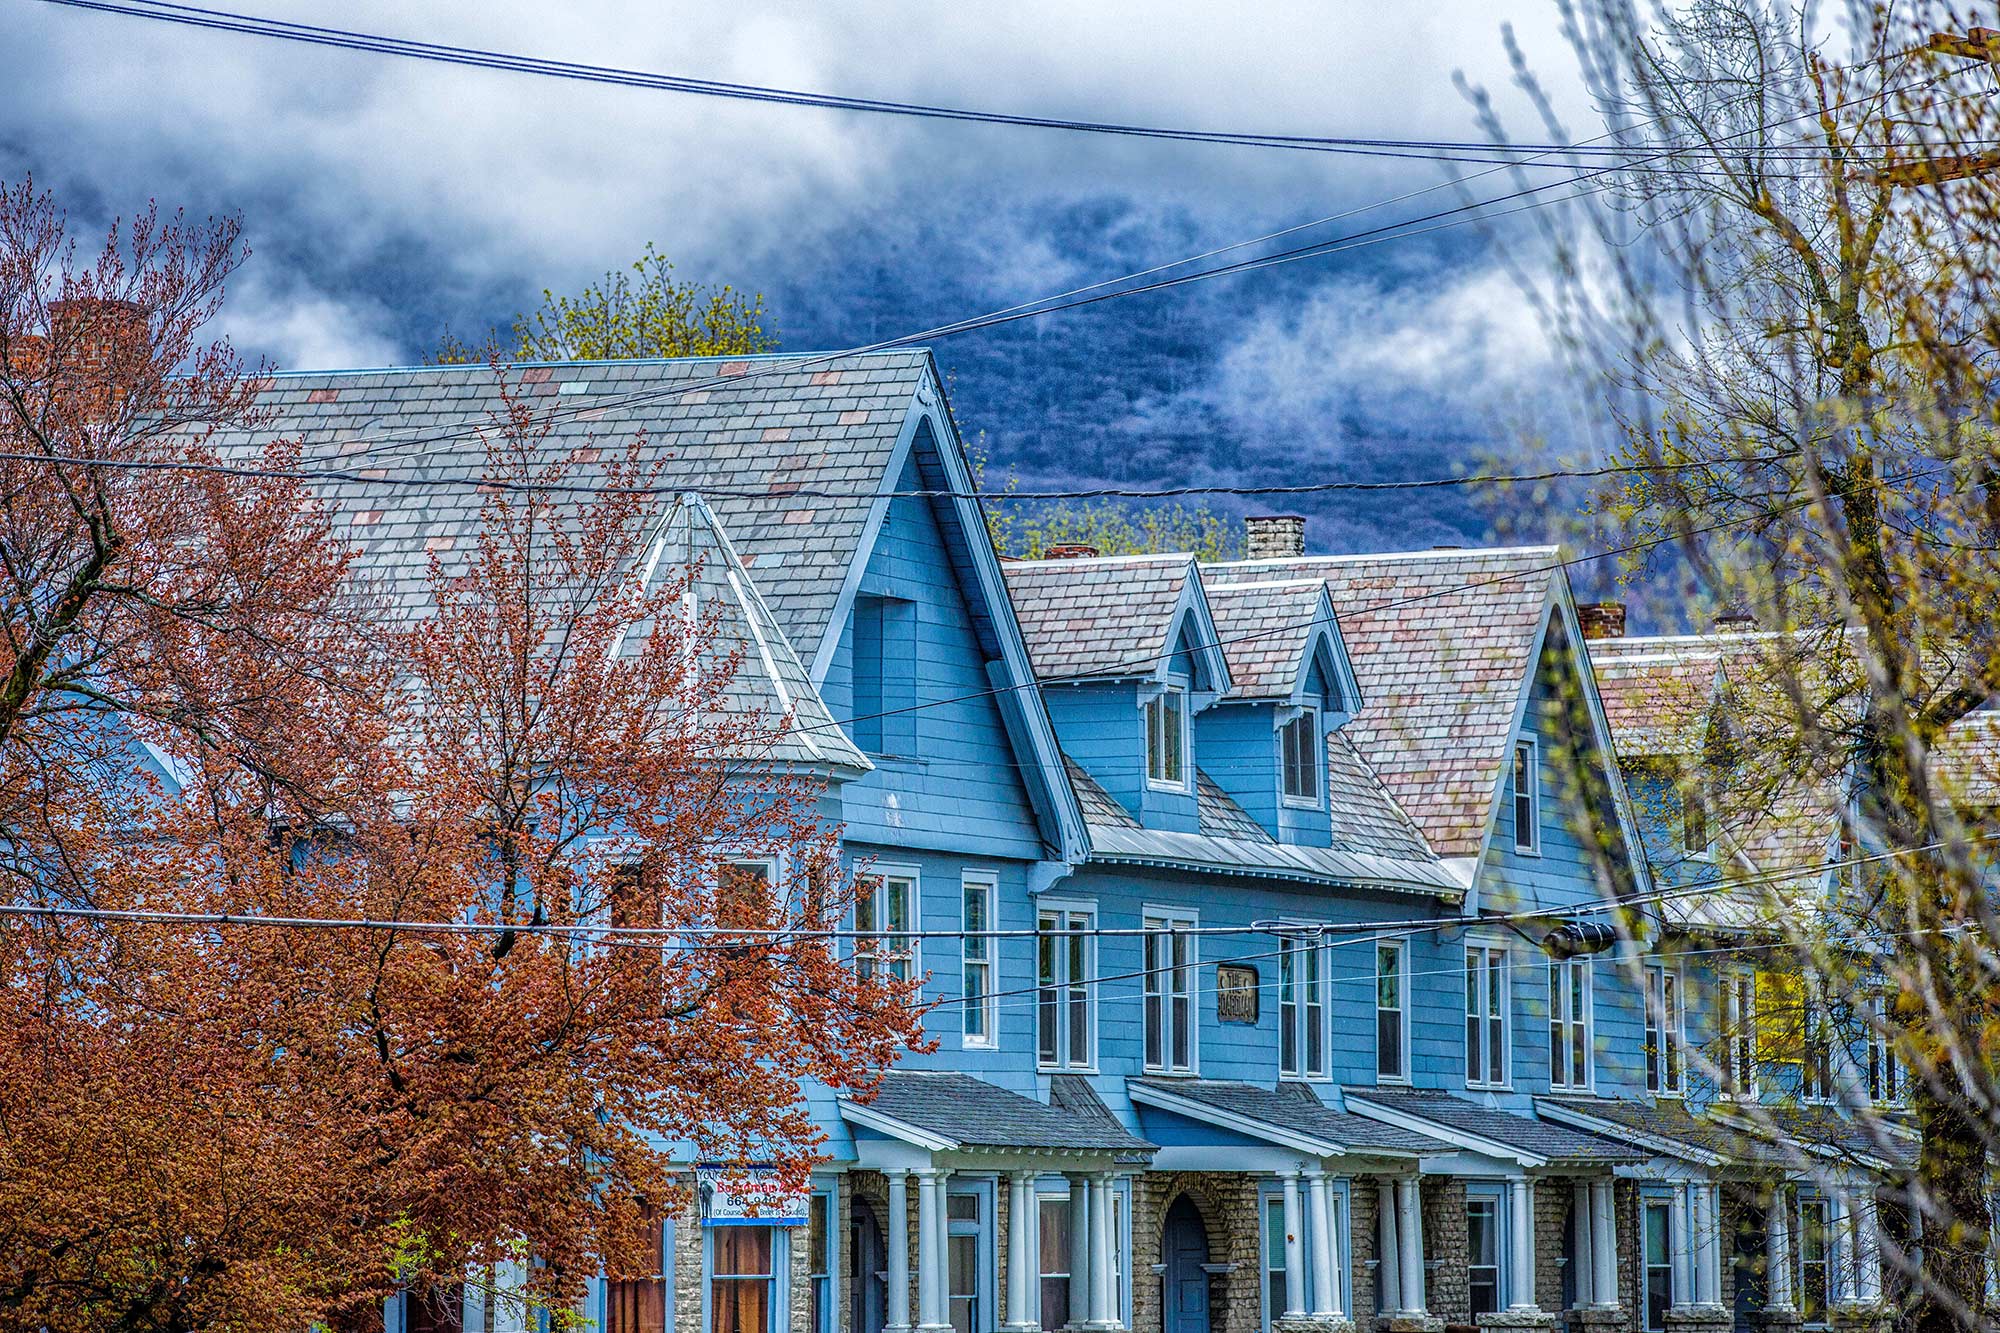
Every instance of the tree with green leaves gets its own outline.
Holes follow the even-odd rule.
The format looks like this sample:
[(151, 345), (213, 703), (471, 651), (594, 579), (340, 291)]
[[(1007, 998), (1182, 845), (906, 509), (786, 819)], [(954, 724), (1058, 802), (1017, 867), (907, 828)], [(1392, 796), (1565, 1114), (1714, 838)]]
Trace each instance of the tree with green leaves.
[(763, 295), (740, 294), (730, 285), (716, 287), (676, 278), (671, 262), (649, 242), (643, 255), (625, 270), (613, 270), (572, 297), (544, 290), (541, 308), (515, 317), (506, 336), (495, 330), (476, 348), (447, 331), (433, 359), (440, 365), (493, 361), (552, 361), (743, 355), (773, 351), (779, 346), (775, 330), (768, 327)]

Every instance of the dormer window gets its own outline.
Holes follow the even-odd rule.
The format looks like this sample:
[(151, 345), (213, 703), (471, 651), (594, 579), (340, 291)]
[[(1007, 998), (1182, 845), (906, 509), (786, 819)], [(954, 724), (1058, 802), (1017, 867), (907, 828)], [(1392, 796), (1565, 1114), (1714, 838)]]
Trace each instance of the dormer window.
[(1180, 686), (1167, 686), (1145, 705), (1147, 777), (1150, 785), (1183, 791), (1187, 785), (1187, 693)]
[(1690, 785), (1683, 798), (1682, 815), (1682, 845), (1684, 855), (1690, 859), (1706, 860), (1711, 856), (1712, 838), (1706, 799), (1699, 786)]
[(1287, 803), (1316, 807), (1320, 804), (1320, 776), (1321, 756), (1319, 715), (1316, 709), (1307, 709), (1280, 728), (1282, 794)]
[(1539, 854), (1540, 788), (1538, 745), (1533, 737), (1524, 737), (1516, 741), (1513, 756), (1511, 790), (1514, 824), (1514, 846), (1519, 853)]

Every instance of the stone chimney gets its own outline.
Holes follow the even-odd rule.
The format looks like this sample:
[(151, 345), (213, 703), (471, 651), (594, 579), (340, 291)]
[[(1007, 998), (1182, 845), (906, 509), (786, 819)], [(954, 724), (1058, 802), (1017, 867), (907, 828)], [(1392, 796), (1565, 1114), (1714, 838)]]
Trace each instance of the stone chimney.
[(1245, 522), (1247, 537), (1247, 554), (1250, 559), (1278, 559), (1302, 557), (1305, 553), (1305, 517), (1297, 515), (1282, 514), (1246, 517)]
[(1101, 552), (1097, 547), (1083, 543), (1052, 543), (1043, 550), (1041, 558), (1045, 560), (1062, 560), (1095, 558), (1100, 556)]
[(1620, 602), (1579, 603), (1577, 613), (1582, 635), (1587, 640), (1622, 638), (1626, 632), (1626, 606)]

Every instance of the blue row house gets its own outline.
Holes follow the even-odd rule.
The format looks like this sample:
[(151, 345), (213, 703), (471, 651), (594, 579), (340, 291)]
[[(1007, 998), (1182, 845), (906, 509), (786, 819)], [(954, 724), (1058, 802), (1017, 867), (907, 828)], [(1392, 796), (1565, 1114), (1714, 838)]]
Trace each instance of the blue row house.
[[(1883, 1184), (1913, 1169), (1917, 1145), (1895, 1049), (1859, 1010), (1885, 1001), (1877, 994), (1852, 1009), (1834, 1000), (1788, 942), (1781, 917), (1816, 920), (1864, 881), (1860, 778), (1850, 766), (1813, 774), (1773, 762), (1753, 798), (1725, 804), (1716, 789), (1729, 779), (1731, 745), (1757, 745), (1750, 717), (1765, 680), (1769, 637), (1727, 622), (1705, 635), (1627, 637), (1622, 605), (1588, 607), (1591, 651), (1648, 853), (1662, 887), (1696, 891), (1659, 903), (1646, 975), (1653, 1032), (1647, 1075), (1655, 1106), (1644, 1118), (1559, 1105), (1555, 1115), (1622, 1127), (1721, 1187), (1720, 1210), (1710, 1218), (1686, 1216), (1680, 1200), (1661, 1198), (1670, 1227), (1714, 1227), (1725, 1254), (1719, 1298), (1739, 1327), (1877, 1327), (1889, 1318), (1903, 1286), (1883, 1256), (1878, 1236), (1900, 1245), (1916, 1239)], [(1975, 713), (1963, 726), (1983, 732), (1989, 715)]]
[[(656, 1274), (595, 1281), (580, 1313), (609, 1333), (1116, 1333), (1339, 1333), (1347, 1329), (1719, 1327), (1730, 1322), (1721, 1167), (1652, 1125), (1684, 1115), (1632, 945), (1556, 959), (1547, 935), (1602, 920), (1605, 895), (1643, 895), (1653, 883), (1579, 620), (1553, 548), (1308, 558), (1296, 518), (1254, 520), (1251, 560), (1205, 565), (1186, 555), (1003, 561), (994, 552), (935, 364), (925, 351), (515, 366), (514, 380), (548, 405), (551, 451), (643, 434), (677, 496), (661, 498), (677, 558), (701, 558), (743, 650), (746, 698), (799, 720), (788, 762), (817, 774), (858, 874), (856, 965), (923, 977), (935, 1050), (903, 1059), (869, 1101), (800, 1089), (827, 1141), (812, 1191), (784, 1209), (743, 1210), (732, 1172), (688, 1157), (689, 1205), (662, 1225)], [(396, 587), (472, 531), (472, 496), (378, 483), (369, 455), (497, 405), (484, 367), (277, 375), (262, 399), (271, 432), (348, 466), (327, 488), (367, 573)], [(454, 1304), (399, 1298), (386, 1313), (397, 1333), (522, 1333), (542, 1316), (468, 1293)], [(397, 473), (464, 475), (478, 446), (431, 441)]]

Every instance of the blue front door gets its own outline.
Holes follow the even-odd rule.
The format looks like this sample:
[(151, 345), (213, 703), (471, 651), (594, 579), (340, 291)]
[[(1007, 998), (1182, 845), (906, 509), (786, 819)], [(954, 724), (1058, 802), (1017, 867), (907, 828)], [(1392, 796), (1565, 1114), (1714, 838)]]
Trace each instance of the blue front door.
[(1210, 1333), (1208, 1254), (1205, 1225), (1191, 1201), (1184, 1195), (1176, 1199), (1166, 1214), (1163, 1238), (1166, 1290), (1165, 1333)]

